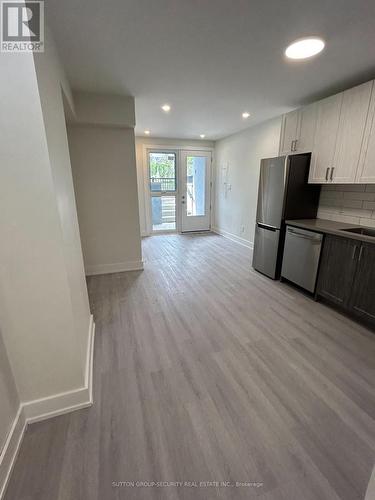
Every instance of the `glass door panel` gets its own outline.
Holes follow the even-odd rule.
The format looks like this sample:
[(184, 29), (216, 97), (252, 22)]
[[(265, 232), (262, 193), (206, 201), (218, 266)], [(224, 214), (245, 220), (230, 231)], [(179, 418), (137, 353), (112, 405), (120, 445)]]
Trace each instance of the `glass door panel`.
[(163, 151), (149, 151), (148, 156), (151, 203), (151, 215), (152, 231), (176, 231), (176, 206), (177, 184), (177, 156), (175, 152)]
[(181, 158), (181, 232), (210, 230), (210, 182), (211, 152), (189, 151), (182, 151)]
[(188, 217), (195, 216), (205, 216), (205, 188), (206, 166), (206, 157), (187, 156), (186, 177), (186, 186), (187, 196), (186, 203), (187, 205), (186, 210), (186, 214)]
[(156, 195), (153, 194), (151, 198), (152, 224), (152, 230), (155, 231), (176, 230), (176, 196)]

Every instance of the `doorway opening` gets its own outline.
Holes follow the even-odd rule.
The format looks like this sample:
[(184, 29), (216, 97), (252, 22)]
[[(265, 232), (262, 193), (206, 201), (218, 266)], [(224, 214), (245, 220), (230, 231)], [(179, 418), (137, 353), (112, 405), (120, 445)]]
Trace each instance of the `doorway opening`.
[(178, 150), (180, 151), (151, 149), (147, 151), (151, 229), (151, 233), (172, 232), (183, 232), (206, 231), (210, 230), (211, 204), (210, 200), (211, 192), (211, 151)]

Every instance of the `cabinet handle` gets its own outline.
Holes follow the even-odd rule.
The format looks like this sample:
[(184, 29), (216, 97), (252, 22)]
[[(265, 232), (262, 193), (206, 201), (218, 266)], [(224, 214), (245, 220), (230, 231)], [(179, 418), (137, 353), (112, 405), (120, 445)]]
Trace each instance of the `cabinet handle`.
[(292, 153), (294, 150), (294, 142), (296, 141), (292, 140), (291, 143), (291, 148), (290, 149)]
[(328, 167), (327, 166), (325, 180), (328, 181), (329, 176), (329, 172), (330, 168)]
[(358, 262), (360, 262), (362, 257), (363, 250), (363, 246), (361, 246), (360, 249), (359, 257), (358, 258)]
[(333, 176), (334, 168), (336, 167), (332, 167), (330, 177), (330, 181), (333, 181)]
[(294, 151), (297, 151), (297, 146), (298, 140), (295, 140), (294, 143)]
[(352, 258), (353, 261), (355, 258), (357, 247), (357, 245), (355, 245), (353, 249)]

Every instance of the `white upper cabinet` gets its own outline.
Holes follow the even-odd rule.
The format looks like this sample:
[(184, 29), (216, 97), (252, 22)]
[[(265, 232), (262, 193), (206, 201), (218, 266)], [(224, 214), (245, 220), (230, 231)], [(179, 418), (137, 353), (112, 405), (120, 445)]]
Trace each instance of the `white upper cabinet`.
[(375, 183), (375, 85), (373, 86), (371, 99), (365, 128), (365, 129), (360, 158), (356, 179), (356, 183)]
[(316, 111), (317, 107), (316, 102), (312, 104), (304, 107), (284, 115), (283, 119), (280, 144), (280, 155), (287, 154), (307, 152), (312, 151), (315, 130), (316, 122)]
[(290, 153), (294, 152), (295, 142), (297, 139), (299, 124), (299, 110), (290, 112), (284, 115), (282, 124), (280, 146), (280, 155), (290, 154)]
[(343, 94), (341, 93), (322, 100), (317, 103), (317, 117), (316, 126), (309, 179), (309, 183), (327, 183), (332, 181), (333, 170), (332, 170), (338, 131), (341, 108), (343, 98)]
[[(372, 81), (348, 90), (342, 93), (342, 103), (334, 157), (330, 177), (334, 183), (354, 183), (356, 179), (362, 144), (373, 85)], [(374, 169), (372, 174), (375, 175)]]
[(295, 151), (299, 153), (306, 152), (311, 152), (313, 148), (316, 127), (317, 117), (317, 103), (313, 103), (300, 109), (299, 116), (299, 132), (298, 137), (296, 143)]
[(323, 184), (330, 183), (342, 184), (347, 183), (375, 183), (375, 81), (370, 81), (284, 115), (282, 125), (280, 140), (280, 155), (297, 153), (312, 152), (311, 163), (309, 177), (309, 183)]

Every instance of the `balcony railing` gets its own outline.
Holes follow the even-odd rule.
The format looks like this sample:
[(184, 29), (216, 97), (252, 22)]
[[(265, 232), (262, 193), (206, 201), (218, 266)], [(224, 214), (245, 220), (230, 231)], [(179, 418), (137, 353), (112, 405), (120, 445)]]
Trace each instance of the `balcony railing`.
[(151, 191), (157, 192), (162, 191), (175, 191), (176, 189), (176, 181), (174, 177), (173, 178), (165, 177), (151, 177), (150, 180), (150, 185)]

